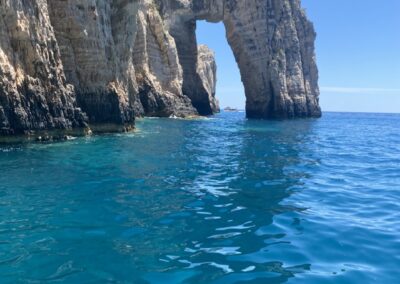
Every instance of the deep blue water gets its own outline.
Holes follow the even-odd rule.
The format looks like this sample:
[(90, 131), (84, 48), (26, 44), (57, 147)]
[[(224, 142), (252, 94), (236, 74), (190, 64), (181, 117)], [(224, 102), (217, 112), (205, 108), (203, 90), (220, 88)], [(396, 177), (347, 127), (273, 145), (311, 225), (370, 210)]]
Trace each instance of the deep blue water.
[(76, 283), (360, 283), (400, 283), (400, 115), (327, 113), (320, 119), (285, 121), (247, 121), (242, 113), (222, 113), (210, 119), (191, 120), (155, 119), (139, 120), (137, 133), (88, 137), (61, 143), (13, 145), (0, 145), (0, 283), (40, 283), (53, 282)]

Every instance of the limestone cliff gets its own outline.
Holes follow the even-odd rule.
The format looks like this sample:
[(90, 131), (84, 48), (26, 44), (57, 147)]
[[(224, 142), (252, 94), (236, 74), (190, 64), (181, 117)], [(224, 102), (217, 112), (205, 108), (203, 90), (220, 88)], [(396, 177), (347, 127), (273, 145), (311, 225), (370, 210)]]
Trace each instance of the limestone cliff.
[(180, 64), (176, 47), (175, 42), (164, 26), (164, 22), (157, 8), (152, 0), (143, 0), (140, 6), (137, 24), (138, 28), (135, 44), (133, 51), (133, 59), (136, 70), (136, 80), (139, 87), (139, 98), (143, 109), (140, 114), (151, 116), (169, 117), (170, 116), (189, 116), (197, 113), (189, 98), (182, 93), (182, 68)]
[(240, 69), (246, 93), (247, 100), (246, 105), (247, 116), (257, 118), (278, 118), (320, 116), (318, 80), (318, 75), (314, 52), (315, 33), (312, 24), (307, 20), (304, 12), (300, 6), (300, 0), (253, 0), (249, 1), (227, 1), (225, 6), (224, 21), (227, 31), (228, 40), (233, 50)]
[(26, 133), (32, 130), (83, 128), (109, 125), (105, 130), (132, 128), (135, 116), (175, 116), (208, 115), (219, 111), (218, 102), (215, 97), (216, 67), (213, 53), (206, 47), (197, 45), (195, 32), (197, 19), (213, 22), (223, 22), (226, 28), (226, 37), (233, 51), (240, 70), (246, 94), (246, 115), (251, 118), (282, 118), (320, 116), (318, 78), (314, 49), (315, 32), (300, 5), (300, 0), (45, 0), (1, 0), (0, 8), (0, 134)]
[(198, 48), (197, 69), (197, 73), (199, 74), (201, 80), (200, 81), (204, 89), (208, 95), (208, 103), (213, 113), (219, 112), (220, 110), (218, 101), (216, 97), (216, 85), (217, 79), (216, 75), (217, 71), (217, 66), (215, 60), (215, 56), (214, 52), (205, 45), (199, 45)]
[(212, 110), (208, 101), (207, 91), (203, 88), (196, 69), (197, 53), (197, 46), (195, 33), (197, 20), (206, 20), (212, 22), (223, 22), (226, 29), (227, 40), (233, 51), (239, 67), (246, 94), (246, 113), (249, 118), (273, 118), (316, 117), (320, 116), (318, 78), (314, 49), (315, 33), (312, 23), (308, 21), (299, 0), (248, 0), (244, 1), (230, 0), (205, 0), (199, 1), (177, 0), (157, 0), (168, 28), (175, 39), (184, 73), (184, 79), (183, 86), (184, 94), (191, 98), (194, 105), (202, 114), (211, 114)]
[(134, 115), (134, 95), (137, 91), (134, 69), (132, 59), (132, 50), (136, 34), (138, 5), (137, 1), (112, 0), (46, 0), (49, 4), (50, 17), (60, 49), (64, 68), (68, 83), (74, 85), (79, 105), (87, 114), (91, 123), (103, 123), (128, 124), (133, 122)]
[(46, 0), (38, 1), (4, 0), (0, 2), (0, 134), (23, 134), (33, 129), (39, 130), (60, 128), (64, 129), (74, 127), (86, 127), (87, 119), (83, 112), (78, 107), (73, 86), (66, 84), (65, 76), (56, 38), (50, 22)]

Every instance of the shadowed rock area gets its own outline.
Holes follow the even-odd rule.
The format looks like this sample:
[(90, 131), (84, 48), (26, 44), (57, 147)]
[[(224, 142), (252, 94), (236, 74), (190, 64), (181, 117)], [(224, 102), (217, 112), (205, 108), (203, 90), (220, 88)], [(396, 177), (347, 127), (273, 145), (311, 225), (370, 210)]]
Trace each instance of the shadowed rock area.
[(216, 95), (216, 66), (213, 52), (205, 46), (198, 46), (195, 33), (197, 19), (224, 23), (228, 42), (232, 49), (239, 67), (246, 94), (246, 110), (248, 118), (287, 118), (320, 116), (318, 78), (314, 49), (315, 33), (312, 25), (307, 19), (299, 0), (250, 0), (246, 1), (226, 0), (51, 0), (2, 0), (0, 7), (0, 135), (28, 134), (34, 131), (50, 130), (87, 129), (111, 131), (127, 130), (133, 128), (135, 116), (186, 117), (196, 115), (209, 115), (219, 111)]

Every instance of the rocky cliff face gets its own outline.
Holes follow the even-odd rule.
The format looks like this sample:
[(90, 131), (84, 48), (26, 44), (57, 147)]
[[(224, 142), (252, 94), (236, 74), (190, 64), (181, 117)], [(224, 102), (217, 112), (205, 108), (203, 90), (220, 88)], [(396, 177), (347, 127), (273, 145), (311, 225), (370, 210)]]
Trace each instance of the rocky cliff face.
[(250, 1), (227, 1), (225, 6), (224, 21), (227, 30), (228, 40), (233, 50), (241, 71), (242, 79), (245, 87), (247, 100), (246, 107), (248, 117), (263, 118), (278, 118), (320, 116), (318, 80), (318, 75), (314, 52), (315, 33), (312, 25), (307, 19), (300, 5), (300, 0), (254, 0)]
[(239, 67), (246, 94), (246, 113), (249, 118), (281, 118), (304, 117), (317, 117), (321, 115), (319, 104), (318, 74), (314, 51), (315, 32), (312, 23), (308, 21), (299, 0), (249, 0), (245, 1), (227, 0), (209, 0), (195, 1), (173, 0), (158, 0), (158, 4), (171, 34), (175, 39), (184, 73), (184, 94), (191, 98), (193, 103), (203, 115), (212, 113), (208, 99), (207, 91), (203, 89), (196, 70), (197, 52), (197, 46), (195, 32), (197, 20), (206, 20), (212, 22), (223, 22), (226, 29), (227, 39), (233, 51)]
[(67, 84), (56, 38), (50, 21), (47, 2), (43, 1), (0, 0), (0, 134), (22, 134), (33, 129), (39, 130), (48, 129), (80, 127), (87, 127), (87, 117), (78, 107), (73, 86)]
[(89, 1), (81, 0), (48, 0), (50, 17), (60, 49), (63, 64), (68, 83), (74, 85), (78, 103), (84, 112), (88, 115), (90, 123), (103, 123), (128, 124), (133, 122), (134, 102), (133, 96), (137, 89), (134, 68), (132, 60), (132, 50), (136, 34), (138, 5), (137, 1), (128, 1), (118, 0), (114, 1), (94, 0)]
[(215, 98), (216, 68), (213, 53), (206, 47), (197, 45), (195, 32), (197, 19), (215, 22), (223, 21), (226, 28), (228, 41), (233, 51), (240, 70), (246, 93), (248, 118), (280, 118), (320, 116), (318, 100), (318, 74), (315, 62), (314, 47), (315, 34), (312, 25), (307, 19), (298, 0), (121, 0), (2, 0), (0, 7), (0, 134), (25, 133), (32, 130), (83, 128), (105, 125), (109, 125), (105, 130), (132, 128), (135, 116), (189, 116), (198, 114), (207, 115), (219, 111), (218, 103)]
[(215, 60), (215, 56), (214, 52), (205, 45), (199, 45), (198, 48), (197, 69), (197, 73), (199, 74), (201, 80), (202, 88), (206, 91), (208, 98), (206, 100), (210, 107), (213, 114), (220, 111), (219, 103), (215, 95), (216, 95), (217, 70), (217, 66)]
[(176, 45), (174, 40), (164, 26), (164, 22), (156, 6), (152, 0), (143, 0), (140, 5), (137, 24), (138, 28), (133, 54), (134, 63), (136, 70), (136, 80), (139, 87), (139, 97), (142, 108), (141, 115), (166, 117), (173, 116), (183, 117), (198, 114), (188, 97), (183, 95), (182, 89), (183, 79), (182, 68), (179, 61)]

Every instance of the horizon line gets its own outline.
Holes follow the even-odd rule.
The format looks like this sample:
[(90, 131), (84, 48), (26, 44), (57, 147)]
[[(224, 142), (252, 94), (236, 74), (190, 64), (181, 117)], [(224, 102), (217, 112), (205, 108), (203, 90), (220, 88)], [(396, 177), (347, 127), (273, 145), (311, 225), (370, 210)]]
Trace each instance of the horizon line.
[[(355, 113), (378, 114), (396, 114), (396, 115), (400, 114), (400, 110), (399, 112), (394, 112), (388, 111), (390, 112), (380, 111), (359, 111), (353, 110), (355, 111), (337, 110), (322, 110), (322, 113)], [(229, 107), (231, 106), (220, 106), (220, 111), (224, 111), (224, 108)], [(246, 111), (246, 109), (244, 108), (235, 108), (239, 111)]]

